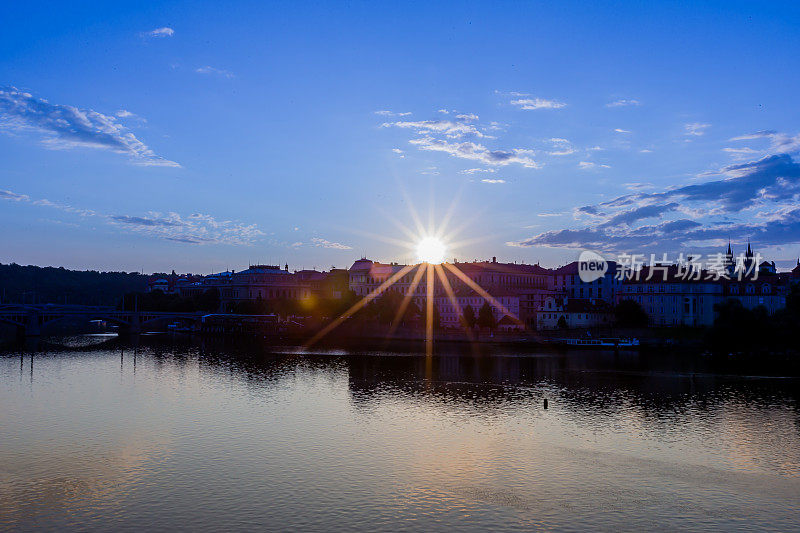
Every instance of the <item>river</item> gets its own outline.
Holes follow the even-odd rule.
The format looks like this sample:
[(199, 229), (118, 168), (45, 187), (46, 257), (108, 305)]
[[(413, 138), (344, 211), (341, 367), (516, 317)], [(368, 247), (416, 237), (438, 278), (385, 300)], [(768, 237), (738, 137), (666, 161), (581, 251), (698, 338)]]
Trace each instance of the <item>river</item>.
[(163, 336), (141, 337), (133, 343), (111, 337), (81, 336), (42, 342), (34, 348), (8, 349), (0, 354), (0, 530), (259, 530), (349, 531), (694, 530), (797, 530), (800, 526), (800, 389), (797, 378), (738, 376), (708, 373), (695, 359), (608, 352), (528, 352), (508, 347), (439, 347), (432, 358), (413, 352), (320, 350), (303, 354), (296, 348), (182, 341)]

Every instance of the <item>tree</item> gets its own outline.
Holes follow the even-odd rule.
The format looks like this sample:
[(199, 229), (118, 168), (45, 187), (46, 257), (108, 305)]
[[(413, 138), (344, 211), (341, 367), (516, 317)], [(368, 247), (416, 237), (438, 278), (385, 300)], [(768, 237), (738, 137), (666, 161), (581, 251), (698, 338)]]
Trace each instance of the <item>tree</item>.
[(488, 329), (493, 332), (496, 326), (496, 321), (491, 307), (488, 302), (484, 302), (483, 306), (480, 308), (478, 316), (477, 323), (480, 327)]
[(647, 314), (640, 304), (632, 300), (623, 300), (615, 307), (615, 314), (616, 322), (619, 327), (636, 328), (642, 328), (647, 327), (649, 318)]
[(557, 327), (561, 329), (567, 329), (568, 325), (566, 320), (564, 316), (562, 315), (559, 319), (557, 323)]
[(464, 306), (463, 313), (461, 319), (462, 324), (465, 328), (470, 330), (474, 329), (475, 325), (477, 321), (474, 310), (471, 305)]
[(393, 321), (396, 314), (402, 304), (403, 297), (397, 292), (393, 290), (388, 290), (377, 298), (370, 304), (371, 310), (374, 315), (380, 324), (387, 325)]
[(769, 317), (767, 309), (762, 306), (758, 306), (753, 309), (746, 309), (740, 300), (731, 298), (713, 307), (717, 315), (714, 324), (709, 331), (707, 337), (709, 344), (714, 352), (722, 354), (734, 352), (759, 352), (772, 345), (779, 336), (773, 320)]
[(137, 273), (85, 271), (78, 271), (52, 267), (24, 266), (13, 264), (0, 264), (0, 303), (44, 303), (92, 305), (112, 305), (120, 303), (123, 295), (130, 293), (140, 293), (146, 290), (148, 277)]

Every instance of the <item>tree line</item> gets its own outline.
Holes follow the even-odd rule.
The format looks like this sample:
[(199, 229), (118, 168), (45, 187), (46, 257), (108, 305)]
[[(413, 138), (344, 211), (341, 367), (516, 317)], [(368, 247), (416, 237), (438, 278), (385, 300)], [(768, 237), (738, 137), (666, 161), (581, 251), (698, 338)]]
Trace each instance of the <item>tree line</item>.
[(92, 270), (81, 271), (66, 269), (62, 267), (42, 267), (30, 265), (24, 266), (13, 263), (0, 265), (0, 298), (3, 303), (38, 304), (115, 305), (123, 294), (131, 292), (140, 292), (146, 289), (148, 276), (132, 272), (103, 272)]

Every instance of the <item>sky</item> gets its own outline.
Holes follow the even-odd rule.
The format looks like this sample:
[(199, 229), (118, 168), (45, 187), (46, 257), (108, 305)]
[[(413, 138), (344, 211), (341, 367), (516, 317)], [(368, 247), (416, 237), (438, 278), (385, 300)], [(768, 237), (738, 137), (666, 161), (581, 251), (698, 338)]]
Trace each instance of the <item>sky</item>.
[(576, 259), (580, 252), (670, 254), (720, 251), (731, 240), (737, 253), (748, 243), (783, 268), (794, 266), (800, 251), (800, 5), (796, 2), (563, 2), (279, 2), (35, 3), (5, 2), (0, 12), (0, 262), (111, 270), (209, 273), (256, 263), (289, 264), (291, 269), (346, 267), (361, 256), (384, 261), (415, 261), (409, 246), (426, 232), (445, 230), (449, 257), (464, 261), (487, 258), (557, 266)]

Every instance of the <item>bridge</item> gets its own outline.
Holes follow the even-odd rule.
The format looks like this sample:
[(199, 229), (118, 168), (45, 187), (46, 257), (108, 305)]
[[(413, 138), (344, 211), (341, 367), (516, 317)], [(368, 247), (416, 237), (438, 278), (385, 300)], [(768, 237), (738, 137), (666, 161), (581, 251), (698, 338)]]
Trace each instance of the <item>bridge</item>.
[(95, 320), (102, 320), (115, 325), (131, 333), (139, 333), (149, 326), (171, 322), (189, 323), (195, 326), (201, 323), (202, 317), (208, 313), (198, 312), (162, 312), (140, 311), (121, 311), (110, 307), (48, 304), (42, 305), (0, 304), (0, 323), (10, 324), (17, 327), (18, 332), (26, 336), (39, 336), (43, 326), (67, 319), (72, 319), (88, 321)]

